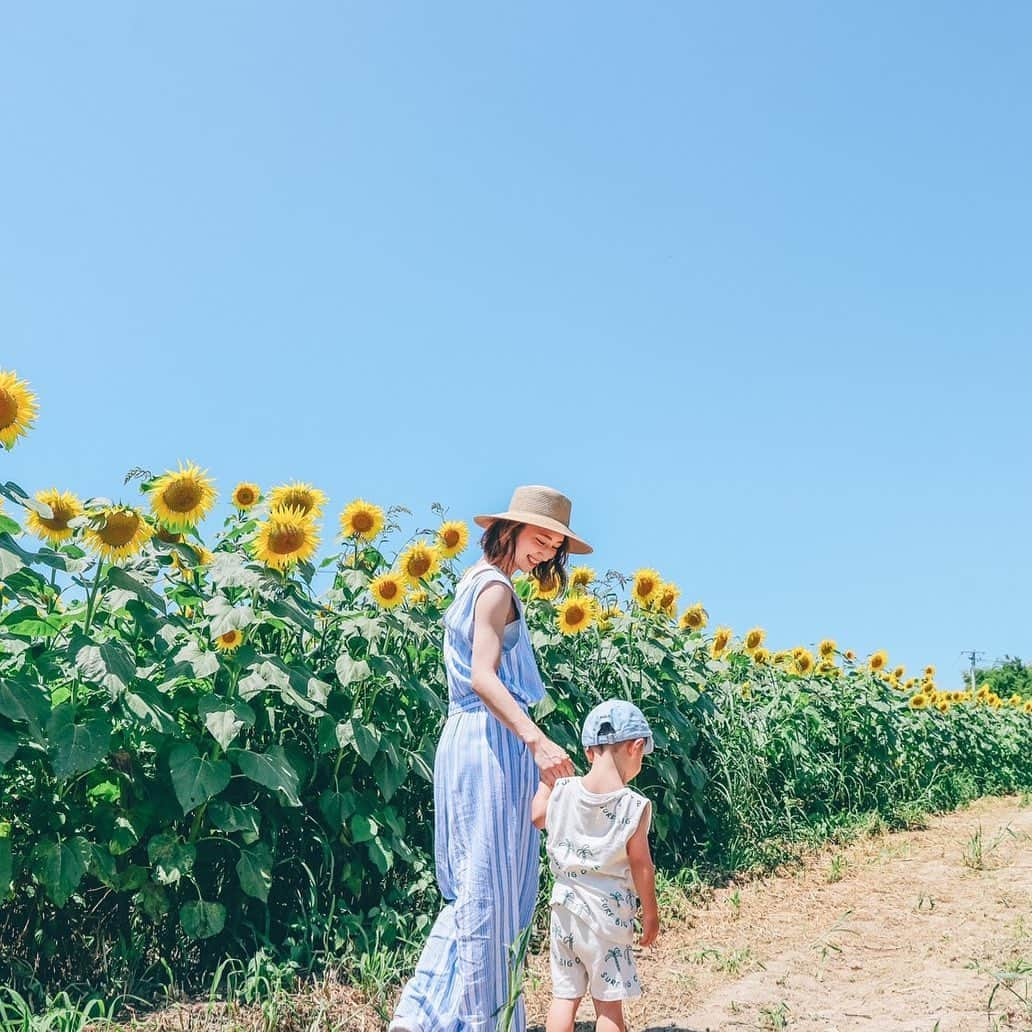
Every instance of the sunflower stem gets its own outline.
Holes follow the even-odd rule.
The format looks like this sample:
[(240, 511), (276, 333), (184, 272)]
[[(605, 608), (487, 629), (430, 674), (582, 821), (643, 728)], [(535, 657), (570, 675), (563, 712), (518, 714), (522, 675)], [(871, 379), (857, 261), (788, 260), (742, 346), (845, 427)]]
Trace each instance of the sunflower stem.
[(104, 567), (104, 562), (102, 558), (98, 557), (97, 568), (87, 601), (87, 609), (83, 633), (87, 635), (91, 627), (95, 611), (96, 601), (99, 589), (102, 574)]

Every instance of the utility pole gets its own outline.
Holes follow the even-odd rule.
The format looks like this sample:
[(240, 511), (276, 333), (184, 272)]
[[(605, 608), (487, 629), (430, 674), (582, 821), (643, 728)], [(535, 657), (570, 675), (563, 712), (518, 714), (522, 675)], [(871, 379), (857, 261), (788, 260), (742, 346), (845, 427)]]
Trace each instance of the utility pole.
[(970, 687), (973, 694), (975, 690), (976, 659), (984, 657), (985, 653), (980, 651), (973, 650), (963, 651), (960, 654), (969, 658), (970, 664), (970, 678), (971, 680)]

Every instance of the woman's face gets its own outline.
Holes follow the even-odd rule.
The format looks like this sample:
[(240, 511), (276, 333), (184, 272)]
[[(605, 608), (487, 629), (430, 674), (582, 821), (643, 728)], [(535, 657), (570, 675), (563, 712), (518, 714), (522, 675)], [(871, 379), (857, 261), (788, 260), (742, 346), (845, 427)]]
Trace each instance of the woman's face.
[(531, 571), (534, 567), (552, 558), (563, 543), (565, 537), (558, 533), (530, 525), (524, 525), (517, 536), (515, 552), (515, 567), (526, 573)]

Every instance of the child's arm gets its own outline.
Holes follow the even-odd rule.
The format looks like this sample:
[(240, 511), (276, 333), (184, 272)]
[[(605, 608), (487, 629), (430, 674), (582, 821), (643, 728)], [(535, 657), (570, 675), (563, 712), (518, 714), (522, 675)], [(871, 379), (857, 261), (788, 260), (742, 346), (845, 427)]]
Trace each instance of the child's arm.
[(549, 800), (553, 789), (542, 780), (532, 801), (531, 818), (533, 825), (541, 831), (545, 828)]
[(644, 808), (637, 828), (628, 841), (627, 850), (631, 873), (636, 892), (642, 903), (642, 932), (638, 945), (647, 946), (654, 944), (659, 934), (659, 924), (658, 907), (655, 890), (655, 870), (648, 842), (648, 834), (651, 818), (651, 803)]

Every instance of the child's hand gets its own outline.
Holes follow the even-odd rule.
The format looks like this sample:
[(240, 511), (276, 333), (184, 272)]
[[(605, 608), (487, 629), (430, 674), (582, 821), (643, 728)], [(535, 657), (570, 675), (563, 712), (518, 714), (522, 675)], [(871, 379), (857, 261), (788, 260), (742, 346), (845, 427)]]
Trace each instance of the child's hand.
[(651, 916), (643, 919), (642, 926), (642, 933), (639, 939), (639, 946), (653, 946), (658, 937), (660, 928), (659, 923), (658, 916)]

